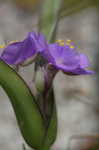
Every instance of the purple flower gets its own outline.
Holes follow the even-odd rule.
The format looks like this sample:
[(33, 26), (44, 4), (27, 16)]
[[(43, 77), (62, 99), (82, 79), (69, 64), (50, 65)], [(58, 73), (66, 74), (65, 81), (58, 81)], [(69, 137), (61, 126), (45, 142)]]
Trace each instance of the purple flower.
[(41, 53), (44, 58), (47, 59), (48, 62), (57, 69), (60, 70), (61, 70), (65, 73), (72, 75), (88, 74), (92, 74), (95, 72), (87, 70), (84, 68), (89, 67), (90, 64), (86, 55), (83, 54), (76, 51), (74, 45), (72, 45), (67, 44), (67, 45), (65, 44), (64, 46), (63, 42), (60, 44), (50, 44), (48, 49), (44, 51), (41, 52), (43, 53)]
[(37, 33), (33, 32), (30, 32), (26, 38), (27, 39), (22, 40), (24, 41), (19, 42), (15, 42), (11, 44), (10, 44), (5, 48), (4, 49), (4, 50), (0, 58), (7, 63), (13, 65), (21, 64), (22, 63), (29, 58), (33, 57), (34, 56), (39, 52), (43, 51), (47, 45), (45, 38), (42, 34)]
[(49, 64), (50, 64), (55, 68), (58, 70), (62, 70), (64, 73), (73, 75), (88, 74), (92, 74), (95, 72), (87, 70), (86, 71), (86, 67), (89, 67), (90, 64), (86, 55), (83, 54), (76, 51), (76, 47), (74, 43), (69, 40), (68, 39), (66, 43), (65, 44), (63, 40), (58, 40), (58, 43), (50, 44), (48, 44), (44, 36), (45, 35), (39, 34), (41, 33), (30, 32), (26, 38), (22, 41), (21, 42), (17, 42), (10, 44), (5, 48), (4, 49), (3, 53), (2, 53), (0, 58), (3, 60), (7, 63), (13, 65), (21, 64), (29, 58), (34, 57), (39, 53), (39, 54), (43, 56), (43, 58), (47, 60)]

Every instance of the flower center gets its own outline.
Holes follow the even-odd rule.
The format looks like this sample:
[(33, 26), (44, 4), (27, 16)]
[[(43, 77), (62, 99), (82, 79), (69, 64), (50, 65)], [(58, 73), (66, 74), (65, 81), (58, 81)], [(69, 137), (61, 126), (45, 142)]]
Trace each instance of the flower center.
[(63, 41), (65, 40), (57, 40), (56, 43), (57, 43), (61, 46), (65, 46), (66, 45), (70, 47), (71, 49), (75, 48), (75, 47), (71, 40)]

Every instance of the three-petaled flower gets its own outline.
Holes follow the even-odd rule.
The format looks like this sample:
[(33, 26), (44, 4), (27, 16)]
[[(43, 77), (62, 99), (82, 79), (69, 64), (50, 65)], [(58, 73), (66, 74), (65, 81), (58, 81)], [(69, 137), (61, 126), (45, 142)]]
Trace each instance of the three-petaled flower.
[(66, 73), (69, 74), (73, 75), (88, 74), (92, 74), (95, 72), (87, 70), (84, 68), (89, 67), (90, 64), (88, 59), (86, 55), (83, 54), (76, 51), (74, 46), (70, 45), (62, 45), (55, 43), (57, 44), (50, 44), (48, 50), (42, 51), (42, 56), (46, 59), (47, 59), (49, 63), (55, 67), (56, 69), (61, 70)]
[(76, 51), (76, 47), (69, 39), (66, 44), (61, 40), (57, 43), (48, 44), (43, 34), (40, 33), (30, 32), (27, 37), (23, 41), (10, 44), (5, 48), (0, 58), (7, 63), (11, 65), (15, 65), (20, 64), (27, 60), (29, 58), (35, 56), (39, 53), (43, 58), (47, 60), (48, 63), (58, 70), (62, 70), (64, 72), (68, 74), (76, 75), (85, 74), (92, 74), (95, 72), (87, 70), (86, 71), (86, 67), (89, 67), (90, 64), (88, 60), (87, 56), (81, 53)]

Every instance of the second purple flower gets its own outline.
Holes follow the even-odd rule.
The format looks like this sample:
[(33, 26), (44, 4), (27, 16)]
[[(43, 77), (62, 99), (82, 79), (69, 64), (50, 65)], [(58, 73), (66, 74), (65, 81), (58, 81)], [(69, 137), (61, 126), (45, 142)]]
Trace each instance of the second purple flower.
[(48, 62), (49, 63), (53, 66), (58, 70), (60, 70), (67, 74), (72, 75), (90, 74), (92, 74), (95, 72), (87, 70), (86, 67), (89, 67), (90, 65), (89, 61), (86, 55), (83, 54), (76, 51), (76, 48), (73, 43), (68, 43), (67, 41), (67, 44), (63, 43), (63, 41), (58, 43), (52, 44), (50, 44), (48, 49), (44, 51), (42, 51), (42, 55)]

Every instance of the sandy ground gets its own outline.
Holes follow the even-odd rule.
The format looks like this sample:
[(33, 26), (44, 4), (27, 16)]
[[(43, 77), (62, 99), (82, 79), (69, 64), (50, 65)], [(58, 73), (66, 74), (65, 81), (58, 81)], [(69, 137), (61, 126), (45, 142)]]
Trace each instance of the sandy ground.
[[(98, 105), (99, 103), (98, 98), (98, 94), (96, 94), (96, 90), (97, 86), (96, 87), (97, 75), (91, 76), (81, 76), (73, 77), (64, 75), (60, 72), (56, 77), (54, 83), (56, 95), (56, 101), (58, 113), (58, 134), (57, 139), (55, 143), (52, 147), (52, 150), (66, 150), (69, 146), (71, 150), (79, 150), (80, 143), (75, 139), (70, 142), (70, 138), (73, 136), (82, 135), (94, 135), (99, 133), (99, 118)], [(86, 53), (89, 57), (94, 68), (94, 63), (95, 57), (97, 50), (98, 45), (97, 41), (98, 37), (97, 28), (97, 17), (98, 19), (97, 13), (95, 9), (89, 9), (79, 14), (69, 17), (68, 17), (60, 22), (58, 36), (59, 40), (61, 38), (65, 40), (69, 38), (70, 39), (74, 40), (76, 44), (80, 47), (81, 51)], [(34, 30), (36, 30), (37, 19), (37, 15), (29, 16), (25, 14), (23, 16), (22, 12), (18, 12), (16, 8), (8, 4), (0, 4), (0, 42), (2, 43), (12, 40), (18, 40), (23, 39), (27, 32)], [(12, 107), (4, 91), (0, 88), (0, 150), (22, 150), (22, 144), (24, 141), (21, 136), (18, 128)], [(32, 74), (32, 65), (31, 67), (21, 70), (21, 73), (28, 82)]]

